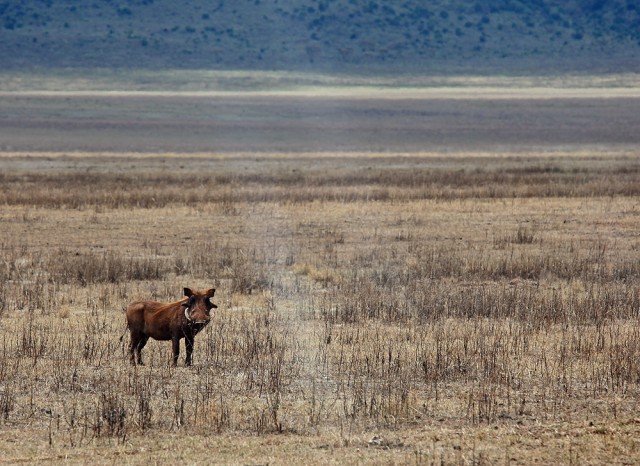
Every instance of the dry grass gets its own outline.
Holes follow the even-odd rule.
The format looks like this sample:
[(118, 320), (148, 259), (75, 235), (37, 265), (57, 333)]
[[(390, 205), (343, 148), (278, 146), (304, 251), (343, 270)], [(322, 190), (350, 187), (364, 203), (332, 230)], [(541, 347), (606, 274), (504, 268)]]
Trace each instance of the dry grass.
[[(192, 463), (377, 463), (381, 464), (632, 463), (640, 461), (638, 402), (640, 391), (640, 268), (639, 211), (640, 161), (635, 154), (473, 155), (313, 156), (111, 156), (6, 154), (0, 156), (1, 249), (0, 272), (0, 443), (8, 462), (143, 463), (182, 460)], [(170, 368), (170, 344), (152, 341), (147, 345), (147, 367), (128, 366), (123, 307), (134, 298), (177, 299), (183, 286), (216, 286), (219, 310), (210, 326), (197, 338), (192, 368)]]

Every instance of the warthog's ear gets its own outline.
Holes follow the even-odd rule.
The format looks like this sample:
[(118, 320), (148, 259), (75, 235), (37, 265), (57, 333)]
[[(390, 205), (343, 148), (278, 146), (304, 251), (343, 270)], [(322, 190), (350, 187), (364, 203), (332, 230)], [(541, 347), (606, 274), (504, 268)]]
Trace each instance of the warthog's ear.
[(190, 288), (185, 287), (184, 290), (184, 295), (188, 297), (190, 297), (194, 294)]
[(215, 293), (215, 289), (212, 288), (212, 289), (207, 290), (206, 295), (206, 300), (210, 308), (218, 308), (218, 306), (217, 305), (210, 302), (210, 298), (214, 298), (213, 297)]

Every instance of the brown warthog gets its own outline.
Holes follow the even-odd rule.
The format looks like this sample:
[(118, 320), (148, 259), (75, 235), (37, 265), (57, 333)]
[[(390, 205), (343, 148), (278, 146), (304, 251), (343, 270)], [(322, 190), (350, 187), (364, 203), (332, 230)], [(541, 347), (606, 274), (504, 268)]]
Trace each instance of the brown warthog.
[(185, 298), (179, 301), (170, 303), (163, 303), (151, 301), (139, 301), (131, 303), (126, 310), (127, 322), (131, 337), (130, 348), (130, 360), (132, 365), (138, 364), (142, 365), (141, 352), (150, 337), (162, 341), (172, 340), (173, 352), (173, 366), (177, 365), (180, 348), (180, 339), (185, 338), (186, 354), (185, 365), (190, 366), (192, 362), (192, 355), (195, 335), (207, 325), (211, 319), (210, 310), (218, 307), (209, 300), (214, 296), (215, 289), (194, 292), (189, 288), (184, 288)]

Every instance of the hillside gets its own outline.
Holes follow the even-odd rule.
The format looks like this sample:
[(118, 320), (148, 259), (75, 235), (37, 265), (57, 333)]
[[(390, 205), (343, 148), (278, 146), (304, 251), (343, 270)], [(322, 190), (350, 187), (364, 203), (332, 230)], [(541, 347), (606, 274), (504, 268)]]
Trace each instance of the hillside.
[(224, 0), (210, 1), (136, 0), (70, 1), (36, 0), (30, 2), (0, 1), (0, 59), (5, 69), (40, 67), (111, 67), (229, 69), (285, 69), (339, 71), (369, 70), (439, 72), (443, 70), (513, 70), (542, 71), (546, 70), (637, 71), (640, 55), (640, 4), (635, 0), (491, 0), (482, 2), (436, 0), (428, 2), (413, 0), (390, 2), (379, 0)]

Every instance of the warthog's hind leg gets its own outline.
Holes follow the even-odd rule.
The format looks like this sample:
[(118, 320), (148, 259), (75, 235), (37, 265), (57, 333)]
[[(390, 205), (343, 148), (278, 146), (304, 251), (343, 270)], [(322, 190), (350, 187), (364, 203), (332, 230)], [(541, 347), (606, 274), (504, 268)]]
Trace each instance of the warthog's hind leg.
[(143, 333), (139, 332), (132, 332), (131, 336), (130, 351), (130, 361), (131, 365), (143, 365), (141, 356), (141, 352), (147, 342), (149, 337)]

